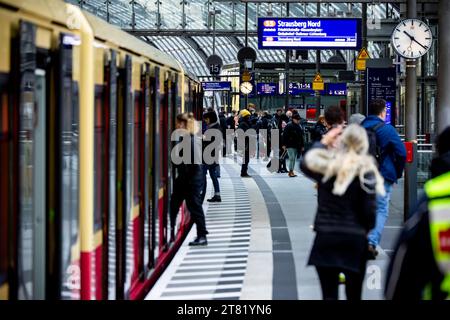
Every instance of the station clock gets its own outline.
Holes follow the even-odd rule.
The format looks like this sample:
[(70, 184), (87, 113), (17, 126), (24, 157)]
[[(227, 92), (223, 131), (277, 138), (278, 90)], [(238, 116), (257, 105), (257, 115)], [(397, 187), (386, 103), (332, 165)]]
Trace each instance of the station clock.
[(253, 86), (251, 82), (242, 82), (240, 86), (240, 92), (246, 95), (250, 94), (253, 90)]
[(427, 53), (431, 47), (433, 38), (431, 29), (429, 27), (425, 22), (417, 19), (406, 19), (398, 24), (395, 28), (392, 34), (391, 41), (394, 50), (401, 56), (408, 59), (416, 59), (421, 57)]

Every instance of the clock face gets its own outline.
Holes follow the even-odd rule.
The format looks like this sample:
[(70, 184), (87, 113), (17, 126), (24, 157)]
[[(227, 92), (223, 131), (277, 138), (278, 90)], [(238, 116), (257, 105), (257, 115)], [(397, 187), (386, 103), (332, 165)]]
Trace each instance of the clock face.
[(253, 85), (249, 82), (242, 82), (240, 86), (240, 89), (243, 94), (247, 94), (251, 93), (253, 89)]
[(407, 19), (398, 24), (394, 30), (392, 35), (391, 42), (396, 52), (404, 58), (415, 59), (419, 58), (428, 52), (432, 44), (432, 33), (427, 24), (420, 20), (414, 19)]

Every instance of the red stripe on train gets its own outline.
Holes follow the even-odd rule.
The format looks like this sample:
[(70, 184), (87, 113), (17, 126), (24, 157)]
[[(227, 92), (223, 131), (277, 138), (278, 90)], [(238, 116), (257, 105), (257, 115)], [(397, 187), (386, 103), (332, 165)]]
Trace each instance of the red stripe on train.
[(91, 300), (91, 283), (92, 261), (92, 252), (85, 252), (81, 251), (80, 261), (81, 273), (81, 285), (80, 296), (81, 300)]

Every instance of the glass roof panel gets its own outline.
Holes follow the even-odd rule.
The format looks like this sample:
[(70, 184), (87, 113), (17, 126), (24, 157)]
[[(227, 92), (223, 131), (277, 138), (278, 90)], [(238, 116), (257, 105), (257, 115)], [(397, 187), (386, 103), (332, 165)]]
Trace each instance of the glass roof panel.
[[(139, 29), (168, 29), (183, 30), (183, 1), (185, 1), (184, 12), (185, 29), (205, 30), (212, 29), (212, 20), (208, 13), (214, 10), (221, 10), (216, 16), (216, 30), (245, 30), (245, 4), (237, 0), (224, 1), (202, 0), (109, 0), (66, 0), (66, 2), (78, 5), (107, 21), (107, 11), (109, 11), (109, 22), (124, 29), (132, 29), (133, 8), (135, 13), (134, 28)], [(191, 37), (196, 42), (191, 44), (182, 37), (171, 37), (154, 36), (142, 38), (171, 55), (185, 65), (188, 70), (198, 75), (204, 75), (208, 74), (202, 53), (196, 51), (196, 44), (207, 56), (212, 54), (212, 37)], [(259, 4), (249, 3), (248, 8), (249, 17), (248, 22), (248, 30), (255, 30), (258, 17), (267, 16), (286, 16), (286, 4), (278, 3), (269, 4), (265, 3)], [(233, 38), (221, 37), (216, 37), (216, 54), (221, 56), (225, 64), (237, 63), (237, 53), (241, 45), (245, 44), (244, 37)], [(321, 7), (321, 16), (339, 16), (343, 17), (354, 16), (361, 16), (361, 4), (323, 3)], [(290, 16), (304, 17), (317, 15), (317, 3), (290, 3)], [(266, 62), (285, 62), (285, 50), (259, 50), (257, 61)], [(368, 17), (386, 18), (386, 4), (368, 4)], [(376, 58), (385, 51), (384, 44), (370, 42), (368, 48), (371, 57)], [(321, 60), (325, 63), (335, 52), (328, 50), (323, 50)], [(399, 18), (399, 11), (388, 3), (388, 10), (395, 18)], [(257, 51), (257, 37), (249, 37), (249, 45)], [(308, 56), (308, 62), (315, 62), (315, 50), (310, 50)], [(160, 23), (158, 27), (158, 11), (160, 15)], [(345, 50), (340, 52), (347, 56)]]

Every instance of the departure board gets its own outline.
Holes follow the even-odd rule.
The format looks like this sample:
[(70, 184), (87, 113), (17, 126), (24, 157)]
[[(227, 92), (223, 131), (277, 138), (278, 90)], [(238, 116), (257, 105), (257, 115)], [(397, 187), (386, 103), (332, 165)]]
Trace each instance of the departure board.
[(259, 49), (344, 49), (356, 50), (361, 48), (361, 19), (355, 18), (280, 18), (266, 17), (264, 18), (258, 18), (258, 45)]

